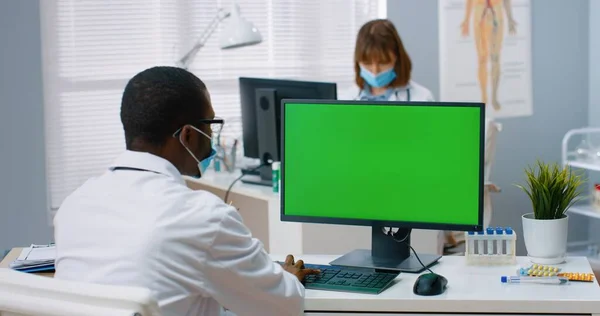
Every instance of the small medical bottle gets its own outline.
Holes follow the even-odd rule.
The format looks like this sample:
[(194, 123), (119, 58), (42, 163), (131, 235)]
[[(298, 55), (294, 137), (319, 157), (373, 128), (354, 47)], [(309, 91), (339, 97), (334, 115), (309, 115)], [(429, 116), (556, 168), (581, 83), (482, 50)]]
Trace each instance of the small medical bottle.
[(592, 197), (593, 204), (594, 208), (598, 211), (600, 211), (600, 184), (595, 184), (594, 187), (594, 191)]
[(274, 194), (279, 192), (280, 176), (280, 162), (273, 162), (271, 166), (272, 168), (272, 184)]
[[(513, 254), (512, 243), (513, 245), (512, 241), (508, 241), (507, 239), (506, 246), (506, 253), (507, 255), (511, 255)], [(513, 235), (513, 231), (511, 227), (506, 227), (505, 231), (507, 236), (508, 234), (509, 236)]]
[(482, 231), (478, 231), (477, 234), (478, 238), (477, 245), (477, 254), (481, 255), (485, 254), (484, 249), (484, 237), (483, 239), (484, 232)]
[(475, 242), (474, 238), (475, 232), (471, 231), (468, 232), (468, 239), (467, 237), (468, 244), (467, 242), (468, 254), (471, 255), (476, 254), (475, 247)]
[[(211, 164), (213, 165), (215, 172), (220, 172), (221, 170), (221, 164), (220, 160), (215, 158), (216, 159), (212, 159)], [(215, 148), (217, 147), (216, 143), (216, 139), (214, 137), (211, 142), (212, 143), (212, 147)]]
[[(495, 254), (499, 254), (500, 255), (506, 254), (506, 239), (502, 236), (500, 236), (500, 238), (496, 240), (496, 249)], [(495, 231), (496, 231), (496, 235), (503, 235), (504, 233), (504, 229), (503, 231), (502, 227), (497, 227)]]
[(494, 233), (494, 229), (489, 227), (486, 230), (486, 254), (490, 255), (493, 254), (493, 247), (494, 241), (493, 237)]

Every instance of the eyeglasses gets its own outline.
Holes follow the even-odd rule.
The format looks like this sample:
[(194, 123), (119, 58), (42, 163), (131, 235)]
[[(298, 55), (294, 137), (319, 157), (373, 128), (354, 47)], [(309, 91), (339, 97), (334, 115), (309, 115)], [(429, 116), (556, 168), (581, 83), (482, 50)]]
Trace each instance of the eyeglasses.
[(224, 123), (224, 119), (220, 118), (216, 118), (212, 119), (209, 119), (201, 120), (200, 123), (206, 124), (210, 124), (209, 125), (213, 134), (217, 134), (218, 136), (222, 130)]
[[(212, 133), (214, 135), (219, 135), (223, 127), (224, 123), (224, 119), (216, 117), (213, 119), (202, 119), (198, 121), (200, 123), (209, 125)], [(183, 127), (182, 127), (173, 133), (173, 137), (176, 137), (181, 131)]]

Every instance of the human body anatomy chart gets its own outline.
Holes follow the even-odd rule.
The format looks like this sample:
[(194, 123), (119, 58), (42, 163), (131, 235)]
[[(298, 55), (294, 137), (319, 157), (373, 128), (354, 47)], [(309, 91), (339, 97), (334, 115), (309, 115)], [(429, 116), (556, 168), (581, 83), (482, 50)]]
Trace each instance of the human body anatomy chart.
[(531, 32), (530, 0), (439, 0), (440, 72), (441, 101), (485, 102), (488, 115), (494, 117), (512, 117), (532, 115)]

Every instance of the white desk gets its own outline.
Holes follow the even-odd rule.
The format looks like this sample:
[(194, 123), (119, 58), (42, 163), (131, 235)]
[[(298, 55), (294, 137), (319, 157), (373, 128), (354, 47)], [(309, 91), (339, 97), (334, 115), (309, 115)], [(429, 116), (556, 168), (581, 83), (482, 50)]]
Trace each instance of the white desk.
[[(414, 295), (412, 289), (418, 275), (401, 273), (396, 280), (395, 284), (378, 295), (358, 294), (328, 291), (307, 290), (305, 304), (306, 316), (314, 316), (369, 315), (373, 316), (396, 315), (412, 315), (423, 313), (429, 315), (450, 314), (457, 315), (469, 313), (470, 316), (486, 314), (507, 315), (521, 314), (600, 315), (600, 288), (597, 282), (589, 283), (572, 282), (567, 285), (515, 284), (502, 284), (499, 279), (503, 275), (515, 275), (517, 266), (476, 267), (466, 265), (464, 256), (450, 256), (442, 258), (439, 264), (431, 270), (448, 278), (448, 287), (445, 293), (439, 296), (427, 297)], [(590, 265), (585, 257), (568, 258), (567, 264), (560, 265), (563, 271), (582, 272), (592, 272)], [(308, 255), (298, 257), (308, 263), (325, 264), (337, 256), (322, 256)], [(520, 257), (518, 260), (521, 266), (530, 266), (528, 258)], [(285, 256), (273, 255), (273, 260), (284, 260)]]
[[(271, 187), (247, 184), (240, 181), (232, 189), (228, 198), (238, 210), (254, 236), (263, 242), (266, 250), (270, 253), (297, 253), (330, 254), (346, 253), (357, 248), (371, 249), (371, 228), (358, 226), (313, 224), (285, 222), (280, 221), (280, 205), (279, 194), (273, 193)], [(200, 179), (186, 178), (187, 185), (192, 189), (209, 191), (223, 199), (230, 184), (241, 174), (239, 170), (235, 173), (231, 174), (224, 172), (217, 173), (211, 170)], [(411, 237), (411, 244), (418, 252), (438, 254), (442, 255), (443, 245), (443, 235), (441, 231), (423, 230), (413, 230)]]

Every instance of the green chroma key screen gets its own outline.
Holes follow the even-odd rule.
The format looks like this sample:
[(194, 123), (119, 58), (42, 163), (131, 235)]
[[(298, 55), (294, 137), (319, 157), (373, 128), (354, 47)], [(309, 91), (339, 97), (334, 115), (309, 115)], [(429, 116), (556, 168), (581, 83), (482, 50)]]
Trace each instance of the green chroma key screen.
[(330, 224), (361, 220), (395, 222), (408, 222), (439, 225), (479, 225), (482, 161), (482, 107), (449, 103), (405, 105), (375, 104), (347, 101), (291, 103), (286, 101), (283, 110), (283, 153), (282, 204), (284, 217), (311, 217), (310, 222), (329, 217)]

